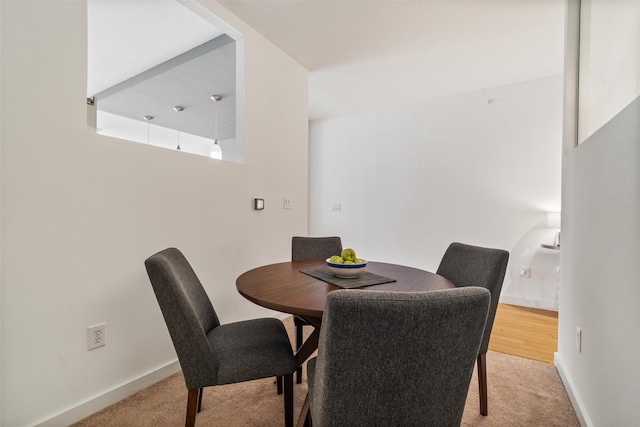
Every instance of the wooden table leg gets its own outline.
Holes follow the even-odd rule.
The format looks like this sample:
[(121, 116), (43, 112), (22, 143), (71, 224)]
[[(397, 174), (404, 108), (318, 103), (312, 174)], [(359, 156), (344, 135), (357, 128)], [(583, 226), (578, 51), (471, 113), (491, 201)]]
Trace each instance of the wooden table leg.
[(301, 366), (318, 348), (318, 344), (320, 328), (316, 326), (313, 331), (295, 355), (295, 358), (297, 366)]

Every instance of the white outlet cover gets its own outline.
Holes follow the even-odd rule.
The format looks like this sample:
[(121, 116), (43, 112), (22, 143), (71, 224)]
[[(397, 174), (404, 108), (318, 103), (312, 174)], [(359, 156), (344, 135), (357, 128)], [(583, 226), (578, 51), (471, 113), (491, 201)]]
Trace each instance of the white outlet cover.
[(87, 350), (92, 350), (106, 345), (106, 322), (101, 324), (95, 325), (88, 327), (87, 332)]
[(522, 267), (520, 274), (521, 277), (526, 278), (531, 278), (531, 268), (529, 267)]

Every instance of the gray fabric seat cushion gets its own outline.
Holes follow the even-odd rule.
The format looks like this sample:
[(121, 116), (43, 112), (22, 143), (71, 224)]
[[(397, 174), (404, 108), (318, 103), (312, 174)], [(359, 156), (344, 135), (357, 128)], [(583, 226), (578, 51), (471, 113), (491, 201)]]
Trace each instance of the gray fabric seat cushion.
[(296, 365), (289, 339), (286, 331), (281, 321), (271, 318), (262, 318), (217, 326), (206, 335), (215, 358), (219, 361), (217, 377), (218, 384), (228, 384), (273, 376), (283, 376), (291, 373), (296, 370)]

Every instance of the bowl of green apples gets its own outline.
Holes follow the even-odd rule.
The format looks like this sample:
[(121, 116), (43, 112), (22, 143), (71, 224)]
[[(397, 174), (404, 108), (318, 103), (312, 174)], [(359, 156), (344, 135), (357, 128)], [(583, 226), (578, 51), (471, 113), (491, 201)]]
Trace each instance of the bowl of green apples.
[(340, 255), (335, 255), (326, 259), (327, 266), (336, 277), (343, 278), (356, 278), (359, 274), (365, 270), (367, 264), (366, 260), (357, 257), (354, 250), (350, 248), (347, 248), (342, 251)]

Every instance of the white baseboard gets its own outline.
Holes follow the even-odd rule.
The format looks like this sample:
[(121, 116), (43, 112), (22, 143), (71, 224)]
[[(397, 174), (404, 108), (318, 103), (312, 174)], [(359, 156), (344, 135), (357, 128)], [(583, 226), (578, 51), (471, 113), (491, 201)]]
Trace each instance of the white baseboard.
[(554, 364), (558, 372), (575, 412), (581, 427), (590, 427), (594, 425), (590, 420), (579, 397), (575, 391), (575, 387), (569, 376), (567, 375), (560, 357), (557, 351), (554, 355)]
[(180, 371), (180, 366), (177, 360), (138, 378), (88, 400), (53, 417), (36, 424), (35, 425), (39, 427), (57, 427), (68, 426), (85, 418), (90, 415), (99, 411), (137, 392), (158, 382), (163, 379)]

